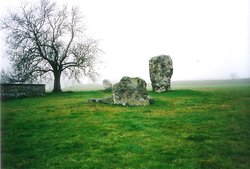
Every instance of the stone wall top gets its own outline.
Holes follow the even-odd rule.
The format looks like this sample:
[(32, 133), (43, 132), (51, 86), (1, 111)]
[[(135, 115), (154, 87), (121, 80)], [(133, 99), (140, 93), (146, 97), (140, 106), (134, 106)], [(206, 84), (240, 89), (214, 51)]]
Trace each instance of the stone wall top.
[(11, 83), (0, 83), (0, 86), (9, 86), (7, 85), (11, 86), (15, 85), (16, 86), (45, 86), (45, 84), (25, 84)]
[(3, 83), (1, 84), (0, 85), (0, 94), (2, 99), (16, 98), (23, 97), (40, 96), (46, 95), (45, 94), (45, 84), (11, 84)]

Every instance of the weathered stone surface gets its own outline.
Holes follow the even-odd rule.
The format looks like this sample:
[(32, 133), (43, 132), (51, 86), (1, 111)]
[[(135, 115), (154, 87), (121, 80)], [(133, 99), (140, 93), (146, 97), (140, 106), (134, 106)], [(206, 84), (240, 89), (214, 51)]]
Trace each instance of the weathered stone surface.
[(103, 81), (103, 86), (105, 91), (112, 91), (112, 84), (109, 80), (105, 79)]
[(131, 106), (144, 106), (148, 105), (154, 101), (152, 97), (148, 96), (146, 87), (146, 83), (143, 79), (136, 77), (138, 78), (123, 77), (120, 81), (120, 82), (112, 86), (112, 96), (108, 97), (100, 98), (94, 98), (87, 100), (90, 102), (98, 103), (111, 104), (117, 104)]
[(171, 57), (167, 55), (159, 55), (161, 56), (156, 56), (151, 58), (149, 61), (149, 69), (151, 82), (153, 91), (156, 92), (164, 92), (169, 90), (171, 86), (171, 79), (173, 72), (173, 66)]
[(112, 89), (113, 99), (114, 104), (118, 104), (132, 106), (145, 106), (150, 104), (152, 100), (152, 98), (148, 97), (146, 86), (146, 82), (142, 79), (137, 77), (136, 78), (124, 77), (120, 80), (120, 82), (114, 85)]

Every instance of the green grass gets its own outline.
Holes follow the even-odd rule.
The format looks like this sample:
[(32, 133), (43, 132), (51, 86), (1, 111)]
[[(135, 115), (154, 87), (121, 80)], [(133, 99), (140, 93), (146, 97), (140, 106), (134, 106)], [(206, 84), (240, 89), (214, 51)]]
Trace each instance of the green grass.
[(14, 168), (27, 169), (31, 168), (38, 169), (63, 168), (110, 169), (114, 168), (121, 169), (233, 169), (250, 169), (250, 86), (242, 86), (228, 87), (175, 90), (165, 93), (158, 94), (150, 92), (150, 96), (155, 97), (155, 103), (146, 107), (128, 107), (89, 103), (87, 99), (95, 97), (102, 97), (110, 95), (110, 93), (99, 91), (76, 92), (57, 94), (48, 94), (44, 97), (39, 97), (7, 100), (2, 103), (2, 163), (4, 169)]

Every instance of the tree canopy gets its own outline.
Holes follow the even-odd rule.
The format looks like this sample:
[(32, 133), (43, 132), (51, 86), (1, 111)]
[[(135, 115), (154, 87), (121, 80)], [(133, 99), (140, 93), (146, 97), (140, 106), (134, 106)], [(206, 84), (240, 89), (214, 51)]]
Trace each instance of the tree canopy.
[(54, 87), (53, 91), (57, 92), (61, 92), (61, 85), (60, 80), (62, 75), (77, 79), (83, 76), (86, 76), (92, 79), (96, 78), (95, 64), (97, 60), (97, 57), (100, 52), (97, 41), (86, 36), (83, 21), (83, 17), (78, 8), (74, 7), (69, 10), (65, 4), (62, 8), (58, 7), (56, 3), (49, 0), (42, 0), (38, 3), (27, 3), (21, 6), (19, 10), (9, 12), (7, 16), (1, 20), (1, 28), (6, 31), (6, 41), (8, 48), (7, 52), (11, 65), (13, 69), (10, 73), (12, 82), (24, 83), (28, 82), (32, 82), (40, 78), (45, 78), (52, 74), (54, 78)]

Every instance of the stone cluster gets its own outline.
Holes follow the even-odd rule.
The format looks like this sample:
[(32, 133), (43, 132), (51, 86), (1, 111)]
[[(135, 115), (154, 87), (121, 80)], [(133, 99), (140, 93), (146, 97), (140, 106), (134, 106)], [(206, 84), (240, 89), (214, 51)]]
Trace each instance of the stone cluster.
[(131, 106), (146, 106), (153, 102), (152, 98), (148, 96), (146, 87), (146, 83), (143, 79), (136, 77), (137, 78), (123, 77), (120, 81), (120, 82), (113, 85), (112, 90), (112, 96), (103, 98), (95, 98), (89, 99), (89, 101), (98, 103), (113, 104)]
[[(107, 80), (103, 80), (104, 91), (112, 91), (112, 96), (107, 97), (103, 98), (95, 98), (89, 99), (89, 101), (98, 103), (113, 104), (132, 106), (146, 106), (153, 102), (153, 98), (148, 95), (146, 87), (147, 86), (146, 82), (142, 79), (138, 77), (133, 78), (124, 76), (119, 83), (115, 84), (114, 83), (113, 87), (111, 82)], [(158, 93), (165, 92), (169, 90), (171, 86), (171, 79), (173, 72), (173, 66), (172, 59), (167, 55), (162, 55), (153, 57), (149, 61), (149, 70), (151, 83), (153, 91)]]

